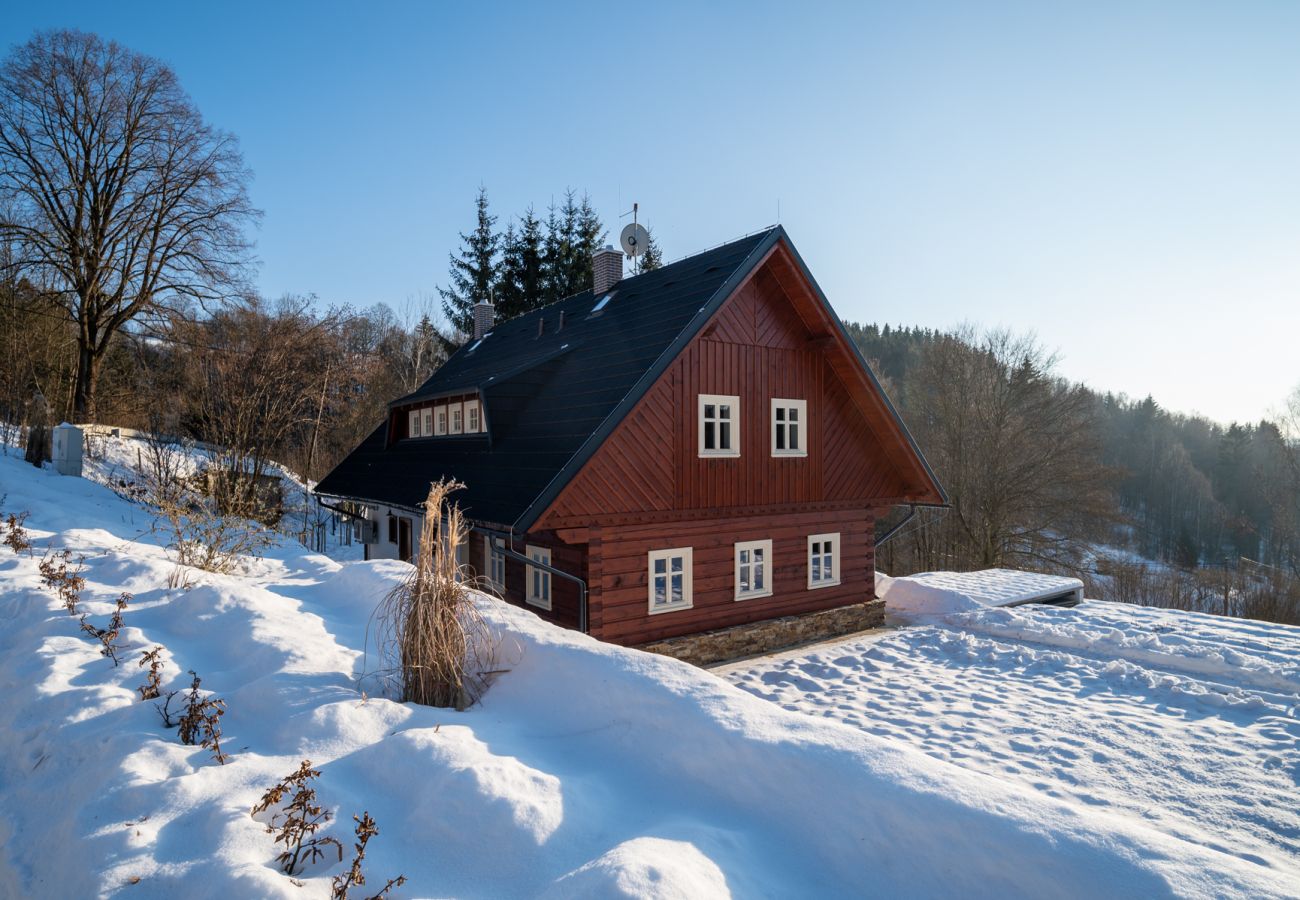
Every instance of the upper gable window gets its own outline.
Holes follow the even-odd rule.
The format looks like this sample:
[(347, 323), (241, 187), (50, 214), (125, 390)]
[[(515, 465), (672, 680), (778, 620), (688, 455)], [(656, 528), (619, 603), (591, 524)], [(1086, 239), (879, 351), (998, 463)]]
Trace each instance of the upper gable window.
[(698, 408), (699, 456), (739, 457), (740, 404), (739, 396), (700, 394)]
[(448, 409), (446, 405), (438, 405), (435, 409), (435, 429), (434, 434), (437, 436), (445, 436), (448, 432)]
[(773, 399), (771, 403), (772, 453), (774, 457), (787, 456), (802, 457), (807, 455), (807, 404), (806, 400), (784, 399)]
[(408, 416), (408, 432), (410, 437), (421, 437), (421, 416), (419, 410), (412, 410)]
[(433, 433), (433, 422), (432, 424), (433, 410), (430, 408), (425, 408), (422, 412), (422, 417), (421, 434), (424, 436), (431, 436)]
[(481, 419), (481, 412), (480, 405), (478, 400), (470, 400), (465, 402), (464, 406), (465, 412), (465, 431), (468, 433), (477, 433), (483, 431)]
[(464, 412), (462, 403), (449, 404), (450, 428), (449, 433), (453, 435), (463, 434), (464, 430)]

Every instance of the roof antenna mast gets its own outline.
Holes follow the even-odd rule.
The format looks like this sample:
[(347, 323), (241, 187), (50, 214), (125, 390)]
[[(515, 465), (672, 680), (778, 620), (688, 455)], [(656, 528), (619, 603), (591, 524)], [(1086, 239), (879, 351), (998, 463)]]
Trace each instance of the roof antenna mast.
[(648, 231), (637, 223), (639, 204), (634, 201), (631, 212), (622, 214), (620, 218), (630, 215), (634, 218), (632, 223), (624, 227), (620, 235), (620, 245), (626, 255), (633, 260), (633, 275), (639, 274), (641, 270), (637, 259), (643, 255), (648, 244)]

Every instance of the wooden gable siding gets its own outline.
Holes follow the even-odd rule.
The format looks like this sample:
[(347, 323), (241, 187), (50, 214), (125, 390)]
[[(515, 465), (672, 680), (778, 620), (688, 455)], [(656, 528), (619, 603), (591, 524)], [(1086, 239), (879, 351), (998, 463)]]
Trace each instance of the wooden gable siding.
[[(598, 638), (630, 646), (665, 638), (766, 619), (833, 608), (874, 598), (874, 514), (868, 509), (821, 512), (796, 512), (770, 518), (734, 517), (676, 523), (667, 535), (662, 525), (650, 524), (602, 531), (602, 539), (590, 546), (589, 575), (593, 598), (590, 632)], [(648, 552), (676, 547), (692, 547), (693, 607), (649, 615)], [(773, 595), (753, 599), (735, 600), (734, 544), (739, 541), (769, 540), (773, 542), (771, 580)], [(840, 533), (840, 584), (808, 590), (807, 536), (826, 532)]]
[[(848, 502), (858, 507), (895, 502), (907, 492), (907, 484), (837, 372), (826, 360), (826, 339), (807, 325), (766, 265), (736, 291), (651, 388), (537, 522), (540, 528), (558, 528), (600, 521), (611, 522), (635, 514), (688, 518), (706, 511), (719, 514), (741, 508)], [(697, 398), (701, 392), (741, 397), (740, 456), (736, 458), (699, 458)], [(805, 458), (771, 456), (771, 399), (807, 399), (809, 453)]]

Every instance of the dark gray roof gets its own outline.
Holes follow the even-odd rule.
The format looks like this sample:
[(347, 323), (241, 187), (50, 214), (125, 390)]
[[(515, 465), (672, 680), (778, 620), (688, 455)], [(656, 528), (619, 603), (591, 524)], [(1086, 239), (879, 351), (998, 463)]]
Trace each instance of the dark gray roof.
[(468, 485), (456, 498), (469, 518), (526, 531), (656, 379), (784, 232), (778, 226), (618, 283), (601, 312), (592, 314), (600, 298), (586, 291), (499, 325), (479, 343), (463, 346), (416, 392), (393, 402), (397, 405), (458, 393), (482, 392), (488, 434), (401, 440), (387, 447), (385, 422), (318, 484), (318, 493), (414, 508), (425, 497), (430, 483), (442, 477), (452, 477)]

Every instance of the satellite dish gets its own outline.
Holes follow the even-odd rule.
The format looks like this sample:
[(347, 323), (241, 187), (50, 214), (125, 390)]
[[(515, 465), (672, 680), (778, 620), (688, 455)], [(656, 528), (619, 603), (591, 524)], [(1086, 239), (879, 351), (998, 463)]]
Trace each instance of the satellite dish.
[(620, 245), (626, 255), (634, 258), (644, 253), (649, 241), (649, 234), (643, 225), (633, 223), (626, 226), (622, 231), (620, 237)]

